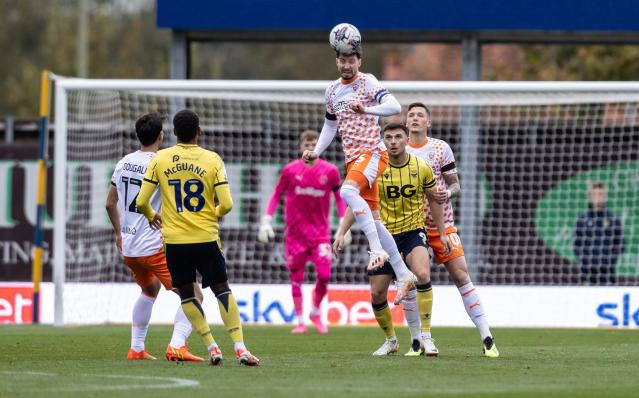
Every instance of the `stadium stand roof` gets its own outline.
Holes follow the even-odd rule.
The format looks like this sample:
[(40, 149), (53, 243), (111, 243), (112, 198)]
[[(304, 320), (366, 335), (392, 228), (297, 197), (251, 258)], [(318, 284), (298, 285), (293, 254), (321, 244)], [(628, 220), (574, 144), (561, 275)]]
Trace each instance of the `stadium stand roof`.
[(157, 0), (157, 27), (172, 29), (172, 78), (187, 78), (188, 43), (193, 41), (323, 41), (327, 39), (329, 29), (341, 21), (357, 25), (367, 42), (461, 42), (463, 47), (464, 80), (476, 80), (478, 75), (480, 47), (482, 43), (577, 43), (592, 44), (615, 43), (639, 43), (639, 3), (635, 0), (512, 0), (398, 1), (378, 0), (332, 2), (321, 0), (217, 0)]

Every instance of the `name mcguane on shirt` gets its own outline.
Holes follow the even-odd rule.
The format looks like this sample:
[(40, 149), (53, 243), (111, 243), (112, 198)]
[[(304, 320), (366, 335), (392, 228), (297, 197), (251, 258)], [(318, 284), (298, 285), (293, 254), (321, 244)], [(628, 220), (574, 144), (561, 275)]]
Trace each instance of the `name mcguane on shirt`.
[(165, 177), (168, 177), (175, 173), (182, 171), (192, 172), (196, 174), (201, 177), (205, 177), (203, 176), (208, 172), (201, 167), (193, 164), (184, 162), (185, 163), (178, 163), (171, 167), (164, 170)]

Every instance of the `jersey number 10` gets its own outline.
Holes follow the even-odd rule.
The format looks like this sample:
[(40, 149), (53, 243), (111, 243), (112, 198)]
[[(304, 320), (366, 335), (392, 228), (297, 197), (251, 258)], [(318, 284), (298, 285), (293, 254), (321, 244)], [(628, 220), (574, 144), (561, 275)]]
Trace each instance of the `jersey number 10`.
[(199, 212), (204, 206), (205, 200), (201, 193), (204, 191), (204, 185), (200, 180), (194, 179), (187, 180), (183, 185), (181, 179), (168, 179), (168, 184), (174, 188), (176, 209), (178, 213), (182, 213), (184, 208), (192, 212)]

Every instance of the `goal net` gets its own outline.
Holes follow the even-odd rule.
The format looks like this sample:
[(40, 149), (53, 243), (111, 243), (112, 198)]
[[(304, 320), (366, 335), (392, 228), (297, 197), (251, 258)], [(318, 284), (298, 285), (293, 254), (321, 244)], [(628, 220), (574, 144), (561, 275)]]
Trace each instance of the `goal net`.
[[(608, 207), (622, 221), (624, 249), (614, 265), (619, 284), (636, 285), (639, 267), (639, 85), (627, 84), (588, 83), (466, 83), (386, 82), (386, 86), (405, 107), (415, 100), (429, 105), (432, 115), (431, 136), (447, 140), (455, 153), (462, 189), (462, 198), (454, 201), (455, 217), (473, 280), (482, 284), (570, 285), (580, 283), (580, 264), (572, 249), (577, 218), (588, 209), (588, 184), (602, 181), (607, 189)], [(57, 286), (81, 286), (88, 283), (131, 282), (131, 276), (115, 249), (113, 233), (104, 206), (110, 178), (116, 161), (139, 146), (134, 131), (135, 120), (144, 113), (157, 112), (165, 116), (164, 132), (171, 132), (171, 118), (177, 110), (187, 107), (199, 114), (203, 134), (199, 145), (218, 152), (225, 161), (235, 208), (221, 223), (221, 235), (231, 283), (288, 283), (288, 272), (284, 265), (281, 207), (276, 222), (276, 241), (262, 245), (256, 239), (260, 218), (283, 165), (298, 157), (298, 134), (305, 129), (320, 130), (324, 119), (323, 95), (328, 82), (288, 81), (146, 81), (58, 79), (56, 85), (54, 278)], [(367, 284), (365, 269), (368, 257), (365, 236), (355, 232), (353, 243), (333, 266), (332, 284)], [(109, 292), (72, 293), (74, 289), (56, 289), (56, 318), (64, 316), (64, 323), (74, 318), (74, 303), (98, 299)], [(322, 157), (344, 169), (339, 136)], [(432, 265), (433, 284), (451, 283), (443, 266)], [(338, 219), (332, 209), (334, 228)]]

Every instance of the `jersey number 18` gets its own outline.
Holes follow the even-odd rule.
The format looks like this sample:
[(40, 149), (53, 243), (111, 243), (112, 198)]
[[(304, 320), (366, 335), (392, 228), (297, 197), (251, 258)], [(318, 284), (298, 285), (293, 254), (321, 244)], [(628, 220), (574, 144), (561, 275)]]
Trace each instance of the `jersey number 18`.
[(204, 206), (205, 200), (202, 194), (204, 187), (203, 183), (200, 180), (194, 179), (187, 180), (182, 186), (182, 181), (178, 179), (168, 179), (168, 184), (174, 188), (176, 208), (177, 212), (182, 213), (184, 208), (192, 212), (199, 212)]

